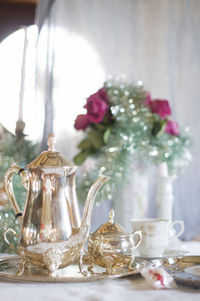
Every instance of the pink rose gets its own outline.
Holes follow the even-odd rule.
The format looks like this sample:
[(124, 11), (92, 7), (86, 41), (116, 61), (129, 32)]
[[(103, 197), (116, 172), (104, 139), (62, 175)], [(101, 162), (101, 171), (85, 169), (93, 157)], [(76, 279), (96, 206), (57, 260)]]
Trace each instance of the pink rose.
[(98, 93), (101, 98), (102, 99), (106, 101), (107, 103), (108, 99), (107, 101), (106, 89), (104, 88), (100, 88), (102, 89), (99, 89), (97, 93)]
[(80, 114), (82, 115), (78, 115), (75, 121), (75, 122), (74, 126), (76, 130), (85, 130), (88, 126), (90, 123), (90, 122), (87, 117), (87, 115)]
[(161, 118), (161, 119), (165, 119), (166, 116), (170, 116), (171, 114), (171, 109), (169, 105), (169, 102), (167, 100), (163, 100), (157, 99), (153, 101), (150, 101), (148, 105), (149, 105), (151, 111), (154, 113), (158, 114)]
[(103, 88), (99, 90), (99, 91), (92, 95), (87, 99), (87, 104), (83, 107), (87, 109), (87, 117), (90, 122), (96, 123), (100, 123), (103, 119), (105, 115), (107, 110), (108, 110), (109, 106), (107, 102), (106, 93), (104, 88)]
[(165, 132), (171, 135), (172, 135), (176, 136), (180, 134), (179, 127), (177, 123), (177, 122), (169, 120), (168, 120), (165, 128)]

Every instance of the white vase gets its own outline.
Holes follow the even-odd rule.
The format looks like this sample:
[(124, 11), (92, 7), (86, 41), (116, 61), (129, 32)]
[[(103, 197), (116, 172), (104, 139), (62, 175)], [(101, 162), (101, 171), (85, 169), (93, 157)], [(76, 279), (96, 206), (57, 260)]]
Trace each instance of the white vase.
[[(176, 176), (170, 176), (169, 177), (166, 163), (162, 163), (158, 168), (157, 185), (156, 195), (157, 213), (157, 217), (163, 219), (167, 219), (171, 221), (172, 223), (173, 219), (173, 209), (174, 201), (173, 186), (173, 182), (176, 178)], [(170, 234), (168, 249), (168, 251), (180, 250), (182, 251), (186, 250), (186, 247), (184, 243), (178, 238), (177, 237), (176, 232), (173, 227), (171, 227)], [(183, 223), (183, 229), (184, 227), (183, 221), (179, 221)]]
[(121, 194), (114, 199), (112, 205), (115, 212), (115, 218), (116, 222), (120, 223), (127, 231), (131, 232), (132, 228), (130, 223), (130, 219), (139, 218), (144, 218), (147, 216), (148, 198), (148, 176), (145, 169), (141, 168), (136, 169), (138, 170), (133, 171), (127, 183), (123, 189)]
[(164, 176), (158, 176), (157, 179), (157, 191), (156, 195), (157, 211), (157, 217), (160, 218), (164, 219), (168, 219), (172, 221), (173, 217), (173, 204), (174, 200), (173, 189), (173, 185), (174, 177), (172, 176), (162, 177)]

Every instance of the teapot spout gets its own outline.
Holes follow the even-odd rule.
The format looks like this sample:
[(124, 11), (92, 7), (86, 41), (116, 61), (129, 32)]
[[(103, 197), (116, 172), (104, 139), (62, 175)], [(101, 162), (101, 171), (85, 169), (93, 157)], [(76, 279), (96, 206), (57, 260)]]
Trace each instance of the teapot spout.
[(106, 182), (110, 179), (109, 177), (102, 175), (97, 179), (91, 187), (89, 191), (87, 196), (85, 205), (82, 218), (81, 224), (81, 228), (84, 233), (84, 230), (89, 231), (90, 227), (91, 216), (94, 204), (94, 202), (96, 195), (99, 190), (103, 185)]

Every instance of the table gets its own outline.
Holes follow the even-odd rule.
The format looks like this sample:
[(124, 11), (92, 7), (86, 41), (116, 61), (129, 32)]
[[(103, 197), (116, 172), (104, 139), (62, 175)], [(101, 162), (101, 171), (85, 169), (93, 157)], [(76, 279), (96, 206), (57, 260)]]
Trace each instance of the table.
[[(178, 287), (177, 289), (157, 290), (152, 289), (141, 276), (134, 276), (127, 278), (87, 283), (21, 283), (7, 282), (3, 280), (0, 280), (0, 300), (5, 301), (21, 300), (22, 301), (38, 301), (42, 300), (55, 301), (96, 301), (119, 301), (123, 300), (130, 301), (128, 300), (141, 301), (146, 300), (150, 301), (171, 300), (191, 301), (200, 300), (200, 290), (196, 290), (182, 287)], [(196, 255), (200, 255), (200, 242), (186, 242), (187, 250)], [(6, 256), (1, 253), (1, 257)]]

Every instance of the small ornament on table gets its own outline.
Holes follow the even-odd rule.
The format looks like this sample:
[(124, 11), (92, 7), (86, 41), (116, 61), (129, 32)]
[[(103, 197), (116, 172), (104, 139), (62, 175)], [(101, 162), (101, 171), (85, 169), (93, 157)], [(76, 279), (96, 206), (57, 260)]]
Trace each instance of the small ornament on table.
[(171, 288), (173, 289), (177, 287), (175, 282), (172, 276), (166, 271), (162, 268), (153, 266), (149, 266), (142, 269), (141, 274), (145, 279), (150, 286), (156, 289), (162, 289)]

